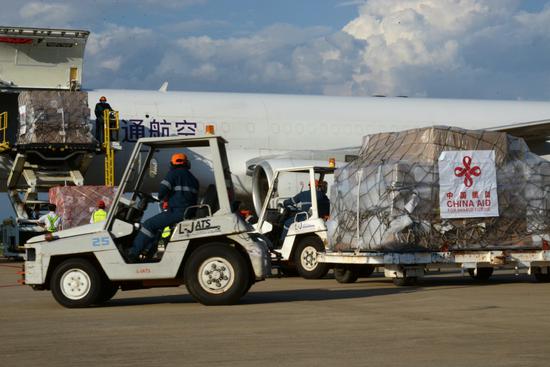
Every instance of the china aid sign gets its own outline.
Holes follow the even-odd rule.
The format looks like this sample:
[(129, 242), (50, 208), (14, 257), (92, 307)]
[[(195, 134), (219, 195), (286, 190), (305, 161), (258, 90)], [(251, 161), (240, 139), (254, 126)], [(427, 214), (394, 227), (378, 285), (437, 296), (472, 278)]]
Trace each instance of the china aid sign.
[(440, 214), (441, 218), (499, 217), (495, 157), (495, 152), (491, 150), (483, 150), (479, 151), (443, 151), (438, 159), (440, 187)]

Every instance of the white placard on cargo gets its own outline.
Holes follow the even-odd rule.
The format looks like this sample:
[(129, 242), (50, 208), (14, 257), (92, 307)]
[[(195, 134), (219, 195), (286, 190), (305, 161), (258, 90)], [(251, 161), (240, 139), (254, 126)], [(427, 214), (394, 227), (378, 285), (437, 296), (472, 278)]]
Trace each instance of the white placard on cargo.
[(20, 106), (19, 107), (19, 115), (20, 115), (19, 119), (20, 123), (19, 134), (21, 135), (26, 133), (26, 106), (24, 105)]
[(438, 159), (440, 187), (440, 214), (441, 218), (499, 217), (495, 160), (495, 150), (479, 150), (477, 151), (443, 151)]

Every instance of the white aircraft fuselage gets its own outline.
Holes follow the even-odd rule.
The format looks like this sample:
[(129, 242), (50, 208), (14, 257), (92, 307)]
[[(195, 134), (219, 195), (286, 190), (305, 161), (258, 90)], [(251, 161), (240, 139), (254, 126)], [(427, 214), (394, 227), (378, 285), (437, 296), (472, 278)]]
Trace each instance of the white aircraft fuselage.
[[(435, 125), (451, 125), (469, 129), (494, 128), (521, 123), (550, 119), (550, 102), (430, 99), (414, 98), (360, 97), (342, 97), (298, 95), (192, 92), (177, 92), (114, 90), (89, 90), (89, 104), (92, 111), (100, 96), (106, 96), (113, 109), (120, 111), (121, 125), (120, 138), (124, 148), (120, 158), (131, 151), (131, 145), (140, 137), (171, 135), (199, 135), (204, 134), (206, 124), (215, 124), (216, 132), (228, 140), (228, 153), (238, 192), (248, 194), (251, 187), (251, 179), (246, 174), (246, 162), (259, 157), (296, 151), (315, 150), (326, 150), (360, 146), (364, 135), (387, 131), (397, 131)], [(117, 159), (117, 173), (121, 173), (125, 159)], [(204, 180), (208, 177), (201, 172), (194, 173)]]
[[(225, 137), (228, 142), (228, 154), (237, 192), (241, 196), (250, 194), (252, 179), (247, 173), (247, 162), (285, 153), (291, 156), (301, 151), (318, 151), (360, 146), (364, 135), (381, 132), (394, 131), (437, 125), (450, 125), (470, 129), (497, 128), (505, 126), (517, 125), (550, 119), (550, 102), (433, 99), (415, 98), (357, 97), (196, 92), (125, 90), (88, 90), (91, 124), (95, 122), (94, 108), (100, 96), (106, 96), (113, 109), (119, 111), (121, 123), (120, 138), (123, 148), (116, 156), (116, 178), (121, 176), (135, 141), (141, 137), (176, 135), (203, 135), (206, 123), (215, 125), (216, 133)], [(98, 156), (86, 176), (86, 184), (103, 184), (103, 156)], [(199, 178), (202, 187), (206, 187), (211, 177), (207, 165), (200, 164), (192, 167), (193, 172)], [(165, 162), (159, 161), (159, 183), (168, 168), (168, 156)], [(158, 187), (148, 187), (152, 191), (156, 191)], [(3, 161), (5, 167), (10, 163)]]

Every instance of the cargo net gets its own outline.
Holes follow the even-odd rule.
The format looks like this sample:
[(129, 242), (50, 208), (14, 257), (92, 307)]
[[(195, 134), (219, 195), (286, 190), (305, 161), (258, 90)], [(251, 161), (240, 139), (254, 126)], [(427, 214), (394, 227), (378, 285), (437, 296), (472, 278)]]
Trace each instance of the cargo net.
[(106, 212), (110, 207), (116, 191), (116, 187), (102, 186), (59, 186), (49, 189), (49, 201), (56, 205), (56, 214), (61, 217), (63, 229), (66, 229), (82, 225), (89, 224), (93, 211), (97, 209), (98, 200), (103, 200), (106, 205)]
[(91, 125), (89, 120), (90, 112), (87, 101), (88, 97), (87, 92), (67, 91), (48, 91), (35, 90), (21, 92), (18, 97), (19, 109), (19, 131), (17, 145), (68, 144), (92, 145), (96, 142), (91, 132)]
[[(365, 137), (358, 159), (337, 170), (331, 192), (331, 219), (327, 222), (330, 250), (343, 251), (357, 250), (368, 251), (415, 251), (528, 248), (540, 248), (542, 241), (541, 236), (550, 232), (550, 162), (530, 152), (524, 141), (504, 133), (444, 127), (431, 127), (395, 133), (382, 133)], [(439, 186), (438, 159), (441, 152), (453, 150), (494, 150), (497, 178), (499, 217), (456, 219), (441, 219), (439, 212)]]

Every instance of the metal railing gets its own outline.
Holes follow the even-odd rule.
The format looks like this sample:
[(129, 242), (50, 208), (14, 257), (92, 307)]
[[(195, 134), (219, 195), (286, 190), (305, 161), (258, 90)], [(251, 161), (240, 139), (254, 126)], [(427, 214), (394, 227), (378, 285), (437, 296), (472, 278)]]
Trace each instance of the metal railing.
[(2, 152), (9, 149), (9, 143), (6, 139), (6, 134), (8, 126), (8, 112), (3, 112), (1, 113), (0, 114), (0, 139), (1, 137), (0, 146), (0, 152)]
[[(113, 111), (106, 109), (108, 110), (104, 110), (103, 122), (104, 124), (104, 139), (103, 146), (105, 150), (105, 186), (115, 186), (115, 175), (114, 168), (115, 166), (114, 161), (115, 155), (113, 145), (112, 147), (111, 133), (118, 137), (119, 123), (119, 111)], [(114, 141), (118, 141), (115, 138)]]

